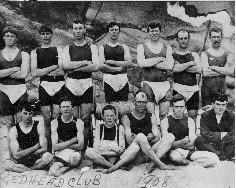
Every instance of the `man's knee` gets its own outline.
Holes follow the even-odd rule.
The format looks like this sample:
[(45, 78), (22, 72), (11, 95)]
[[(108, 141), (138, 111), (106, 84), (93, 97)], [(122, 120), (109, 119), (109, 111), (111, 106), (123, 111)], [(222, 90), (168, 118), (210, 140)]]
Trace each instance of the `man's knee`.
[(171, 151), (169, 155), (169, 159), (174, 162), (181, 163), (183, 159), (182, 155), (178, 152), (176, 151)]
[(82, 157), (80, 153), (76, 152), (76, 154), (73, 154), (70, 158), (70, 165), (71, 167), (75, 167), (79, 165), (80, 162)]
[(96, 157), (96, 153), (94, 149), (92, 148), (87, 148), (85, 152), (86, 156), (90, 159), (92, 159)]
[(135, 142), (147, 142), (147, 137), (142, 133), (138, 133), (135, 138), (134, 141)]
[(211, 152), (207, 152), (207, 158), (214, 164), (218, 163), (219, 161), (220, 163), (220, 159), (219, 158), (215, 153)]
[(53, 159), (53, 155), (51, 153), (47, 152), (45, 153), (44, 153), (42, 157), (43, 163), (45, 165), (49, 164)]
[(167, 143), (173, 143), (175, 140), (175, 136), (171, 133), (167, 133), (166, 135), (162, 137), (163, 141)]
[(3, 168), (7, 171), (12, 171), (12, 170), (15, 165), (15, 163), (14, 162), (10, 160), (6, 160), (3, 165)]

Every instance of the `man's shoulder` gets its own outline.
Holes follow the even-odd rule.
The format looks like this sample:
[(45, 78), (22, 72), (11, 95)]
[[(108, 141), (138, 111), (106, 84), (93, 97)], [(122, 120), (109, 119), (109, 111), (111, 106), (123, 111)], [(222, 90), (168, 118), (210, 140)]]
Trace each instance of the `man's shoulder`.
[(227, 109), (224, 113), (229, 117), (227, 118), (234, 119), (235, 119), (235, 113), (228, 110)]

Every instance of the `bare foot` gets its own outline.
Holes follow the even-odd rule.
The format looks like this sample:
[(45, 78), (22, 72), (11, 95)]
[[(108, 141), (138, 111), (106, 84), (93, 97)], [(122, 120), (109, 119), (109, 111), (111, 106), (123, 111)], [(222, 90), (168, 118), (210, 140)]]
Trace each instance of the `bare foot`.
[(130, 166), (122, 166), (124, 167), (120, 167), (120, 169), (127, 171), (129, 171), (133, 168)]
[(146, 174), (148, 174), (152, 173), (152, 172), (155, 168), (156, 164), (155, 166), (155, 163), (149, 163), (147, 167), (146, 168)]
[(174, 166), (162, 165), (158, 167), (162, 170), (177, 170), (181, 168)]

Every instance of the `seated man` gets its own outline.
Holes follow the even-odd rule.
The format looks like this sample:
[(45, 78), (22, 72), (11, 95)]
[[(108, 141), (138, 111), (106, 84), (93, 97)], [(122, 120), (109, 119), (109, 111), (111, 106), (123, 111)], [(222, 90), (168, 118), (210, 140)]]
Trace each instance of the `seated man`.
[(89, 148), (85, 151), (87, 156), (93, 163), (104, 166), (109, 168), (113, 166), (113, 164), (107, 160), (106, 155), (109, 159), (109, 156), (119, 156), (123, 153), (125, 148), (125, 144), (124, 129), (122, 125), (117, 125), (116, 123), (117, 115), (118, 115), (115, 107), (111, 105), (106, 105), (102, 110), (102, 116), (104, 120), (104, 124), (98, 125), (96, 128), (95, 133), (94, 146), (93, 148)]
[(201, 136), (196, 139), (195, 145), (198, 150), (205, 150), (213, 152), (217, 154), (221, 160), (228, 160), (232, 159), (235, 155), (235, 115), (231, 112), (226, 109), (228, 103), (228, 99), (226, 95), (220, 94), (215, 94), (212, 101), (213, 109), (205, 112), (201, 115), (200, 124), (200, 134)]
[(10, 148), (13, 155), (13, 159), (10, 159), (5, 162), (5, 169), (11, 171), (18, 172), (22, 172), (29, 171), (35, 169), (42, 169), (48, 165), (52, 160), (53, 156), (47, 152), (47, 140), (45, 136), (45, 130), (43, 125), (38, 121), (33, 121), (32, 119), (34, 112), (33, 108), (28, 101), (27, 103), (24, 104), (20, 113), (21, 119), (20, 123), (11, 128), (9, 135), (10, 139)]
[(184, 97), (180, 94), (176, 94), (173, 98), (172, 105), (173, 103), (173, 114), (169, 116), (161, 121), (161, 131), (163, 136), (171, 132), (175, 137), (169, 156), (170, 160), (178, 164), (184, 165), (193, 164), (202, 165), (200, 166), (207, 167), (214, 166), (219, 160), (216, 154), (206, 151), (196, 151), (194, 146), (194, 142), (196, 138), (195, 131), (195, 123), (193, 119), (184, 114), (186, 106), (186, 101)]
[[(164, 169), (168, 170), (175, 169), (177, 168), (170, 167), (161, 162), (160, 159), (171, 147), (171, 145), (174, 139), (173, 135), (169, 134), (164, 137), (159, 141), (160, 137), (160, 133), (157, 125), (157, 121), (154, 114), (150, 114), (146, 111), (147, 95), (142, 91), (137, 91), (135, 98), (135, 103), (134, 101), (135, 106), (134, 110), (130, 114), (122, 116), (122, 122), (124, 126), (126, 138), (129, 146), (125, 152), (121, 156), (119, 161), (112, 167), (104, 173), (110, 173), (116, 170), (126, 164), (132, 161), (136, 163), (143, 163), (147, 161), (147, 157), (151, 159), (160, 169)], [(153, 145), (153, 150), (150, 145), (150, 144)]]
[(72, 168), (78, 166), (82, 159), (81, 151), (84, 145), (84, 134), (83, 136), (84, 128), (84, 122), (80, 119), (73, 117), (72, 113), (73, 109), (71, 100), (64, 97), (61, 101), (59, 106), (62, 114), (61, 116), (51, 122), (51, 128), (52, 146), (55, 153), (54, 162), (49, 170), (49, 175), (58, 176), (62, 175), (68, 171)]

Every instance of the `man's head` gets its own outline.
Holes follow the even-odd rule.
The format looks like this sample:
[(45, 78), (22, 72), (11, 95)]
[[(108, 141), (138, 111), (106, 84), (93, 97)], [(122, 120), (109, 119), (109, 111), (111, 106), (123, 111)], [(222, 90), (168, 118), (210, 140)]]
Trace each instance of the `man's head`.
[(17, 39), (19, 35), (19, 33), (18, 29), (12, 26), (7, 26), (3, 29), (2, 34), (3, 38), (5, 42), (5, 45), (8, 46), (14, 46), (16, 43)]
[(42, 25), (39, 30), (40, 38), (42, 43), (45, 44), (49, 44), (51, 43), (51, 39), (53, 34), (53, 32), (51, 28), (45, 25)]
[(144, 113), (146, 110), (146, 105), (148, 101), (147, 96), (147, 95), (144, 91), (140, 90), (136, 92), (134, 100), (135, 108), (135, 110), (139, 112), (140, 113)]
[(25, 102), (22, 107), (21, 112), (20, 110), (21, 121), (25, 123), (30, 123), (32, 120), (34, 113), (34, 108), (30, 102)]
[(60, 102), (59, 106), (62, 114), (62, 116), (67, 117), (72, 116), (73, 108), (72, 102), (70, 98), (68, 97), (63, 97), (60, 101)]
[(212, 48), (219, 48), (221, 44), (221, 41), (223, 37), (222, 29), (218, 28), (212, 28), (209, 32), (210, 39), (212, 44)]
[(179, 48), (186, 49), (188, 46), (190, 39), (190, 35), (189, 31), (182, 29), (178, 31), (177, 34), (177, 39), (179, 46)]
[(214, 95), (213, 93), (212, 102), (213, 108), (216, 114), (218, 115), (222, 115), (225, 111), (228, 103), (228, 99), (227, 95), (215, 93)]
[(120, 25), (116, 22), (110, 22), (108, 26), (108, 31), (110, 39), (115, 41), (118, 40), (119, 35), (120, 31)]
[(155, 21), (153, 22), (152, 22), (148, 25), (147, 30), (147, 31), (149, 34), (151, 41), (152, 41), (154, 42), (159, 40), (160, 38), (161, 32), (161, 28), (162, 30), (161, 24)]
[(102, 112), (102, 116), (106, 125), (110, 127), (114, 126), (116, 122), (117, 116), (117, 112), (115, 107), (111, 105), (105, 105), (107, 106), (103, 107)]
[(73, 23), (72, 27), (73, 29), (73, 34), (76, 40), (80, 40), (84, 39), (86, 30), (85, 23), (81, 20), (75, 20)]
[(181, 118), (185, 115), (184, 114), (186, 107), (186, 100), (182, 95), (178, 94), (176, 94), (173, 98), (172, 100), (173, 110), (175, 117), (180, 118)]

